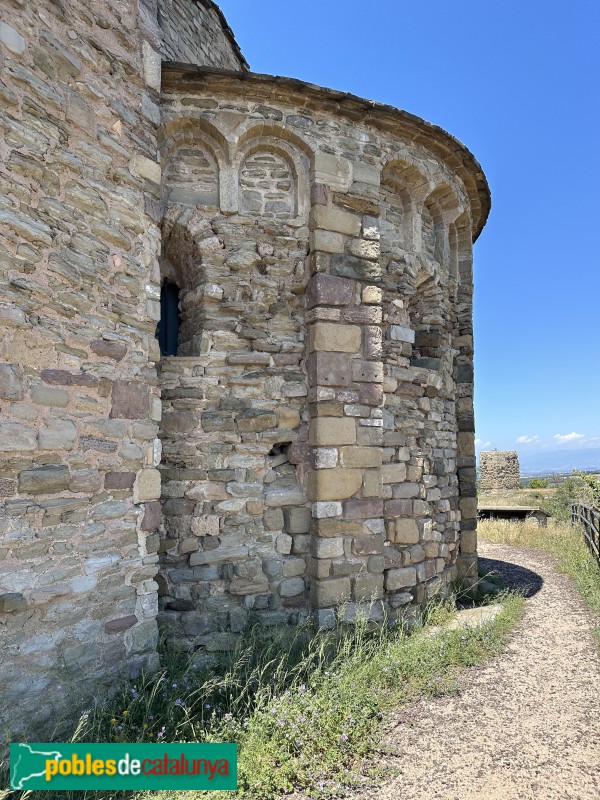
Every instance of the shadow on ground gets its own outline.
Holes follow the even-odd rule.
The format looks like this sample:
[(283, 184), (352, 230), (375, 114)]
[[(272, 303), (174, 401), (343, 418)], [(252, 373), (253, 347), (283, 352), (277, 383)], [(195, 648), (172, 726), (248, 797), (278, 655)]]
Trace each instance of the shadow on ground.
[(488, 576), (493, 580), (498, 580), (506, 588), (518, 592), (528, 599), (540, 591), (544, 582), (542, 577), (533, 571), (519, 565), (509, 562), (489, 558), (479, 557), (479, 567), (480, 575)]

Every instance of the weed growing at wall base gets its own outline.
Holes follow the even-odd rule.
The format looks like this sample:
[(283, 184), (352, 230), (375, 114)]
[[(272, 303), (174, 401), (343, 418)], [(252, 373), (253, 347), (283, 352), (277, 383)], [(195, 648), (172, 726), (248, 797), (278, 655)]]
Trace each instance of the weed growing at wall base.
[[(160, 674), (142, 679), (126, 688), (114, 701), (83, 715), (73, 738), (80, 741), (130, 742), (166, 741), (209, 742), (235, 741), (239, 748), (239, 790), (234, 796), (248, 798), (274, 798), (296, 789), (321, 797), (364, 781), (369, 773), (366, 757), (375, 749), (380, 722), (385, 711), (420, 694), (441, 694), (456, 691), (459, 669), (479, 662), (501, 649), (511, 626), (519, 616), (522, 598), (507, 595), (502, 598), (503, 611), (493, 622), (480, 627), (431, 635), (428, 627), (411, 631), (387, 627), (373, 629), (364, 618), (353, 626), (340, 626), (336, 631), (313, 633), (307, 628), (277, 631), (268, 636), (262, 628), (251, 631), (229, 658), (210, 669), (200, 669), (194, 660), (172, 661)], [(173, 790), (167, 793), (86, 793), (85, 800), (115, 800), (120, 797), (141, 800), (179, 800), (198, 796)], [(428, 616), (435, 625), (452, 616), (451, 610), (436, 607)], [(57, 793), (53, 797), (75, 800), (75, 794)], [(28, 800), (37, 800), (36, 793), (27, 793)]]

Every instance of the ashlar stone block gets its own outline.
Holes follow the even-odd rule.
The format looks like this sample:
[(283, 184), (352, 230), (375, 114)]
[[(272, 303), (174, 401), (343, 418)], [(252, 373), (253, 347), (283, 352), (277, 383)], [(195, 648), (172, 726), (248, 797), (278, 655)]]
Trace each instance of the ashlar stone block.
[(314, 499), (319, 501), (338, 500), (349, 498), (356, 494), (362, 485), (362, 472), (358, 469), (349, 469), (333, 468), (335, 469), (312, 471), (309, 475), (309, 492)]
[(380, 448), (376, 447), (347, 446), (340, 449), (341, 464), (347, 468), (374, 468), (381, 467), (382, 457), (382, 452)]
[(357, 215), (343, 210), (331, 205), (315, 205), (311, 210), (311, 220), (313, 228), (333, 231), (356, 237), (360, 236), (361, 224), (361, 218)]
[(309, 347), (311, 351), (327, 351), (336, 352), (355, 353), (359, 351), (361, 346), (361, 327), (353, 325), (345, 325), (322, 322), (318, 322), (310, 327), (309, 342)]
[(313, 519), (323, 519), (341, 517), (343, 509), (341, 502), (325, 502), (322, 501), (318, 502), (314, 502), (311, 508)]
[(311, 600), (315, 608), (328, 608), (333, 607), (347, 600), (351, 597), (351, 585), (349, 577), (341, 577), (337, 578), (332, 578), (315, 581), (311, 584)]
[(329, 469), (337, 466), (339, 453), (336, 447), (323, 447), (321, 448), (313, 448), (311, 454), (311, 462), (314, 469)]
[(351, 361), (352, 380), (358, 382), (383, 383), (383, 364), (380, 362), (372, 362), (359, 359), (356, 359)]
[(317, 537), (312, 539), (311, 548), (312, 555), (317, 558), (327, 559), (340, 557), (344, 555), (344, 541), (342, 537), (323, 538)]
[(354, 444), (356, 440), (356, 425), (355, 420), (351, 418), (335, 417), (320, 417), (311, 420), (309, 428), (309, 444), (312, 446), (329, 446)]
[(133, 499), (134, 503), (138, 503), (160, 499), (161, 492), (161, 479), (160, 472), (156, 469), (151, 468), (149, 469), (143, 469), (138, 473), (134, 484), (133, 493)]
[(393, 463), (389, 464), (383, 465), (382, 470), (382, 479), (384, 484), (403, 483), (406, 479), (407, 469), (405, 463)]
[(335, 386), (344, 387), (349, 385), (351, 377), (351, 366), (353, 362), (346, 354), (333, 352), (312, 352), (308, 359), (308, 376), (310, 385), (315, 386)]
[(317, 274), (312, 277), (308, 283), (306, 293), (306, 300), (308, 309), (321, 305), (326, 306), (344, 306), (348, 305), (352, 302), (355, 286), (355, 282), (349, 279), (333, 276), (326, 274)]

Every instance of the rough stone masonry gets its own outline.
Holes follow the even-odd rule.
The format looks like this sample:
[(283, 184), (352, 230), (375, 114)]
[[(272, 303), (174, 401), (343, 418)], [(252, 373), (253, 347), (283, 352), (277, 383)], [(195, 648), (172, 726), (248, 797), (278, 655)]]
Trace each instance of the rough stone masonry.
[(518, 490), (520, 483), (520, 469), (517, 451), (481, 451), (480, 456), (480, 478), (482, 491), (494, 494), (499, 494), (503, 492)]
[[(481, 168), (466, 148), (444, 131), (405, 112), (293, 80), (251, 74), (223, 15), (210, 0), (65, 2), (5, 0), (10, 13), (0, 23), (0, 185), (0, 716), (3, 737), (37, 737), (114, 686), (117, 679), (157, 667), (158, 621), (169, 647), (213, 653), (229, 649), (250, 621), (268, 626), (314, 616), (320, 625), (331, 625), (340, 602), (351, 620), (359, 603), (369, 602), (373, 619), (412, 618), (429, 596), (450, 594), (453, 579), (476, 576), (476, 511), (473, 419), (472, 246), (489, 213), (489, 192)], [(160, 353), (158, 324), (176, 331), (176, 348)]]

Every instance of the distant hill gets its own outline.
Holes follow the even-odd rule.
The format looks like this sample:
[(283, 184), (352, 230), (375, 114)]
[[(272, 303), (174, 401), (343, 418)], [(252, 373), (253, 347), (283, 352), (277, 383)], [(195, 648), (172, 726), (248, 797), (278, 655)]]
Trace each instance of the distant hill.
[(600, 448), (561, 450), (544, 452), (528, 455), (519, 456), (521, 475), (536, 475), (552, 473), (570, 472), (575, 469), (584, 471), (595, 470), (600, 470)]

